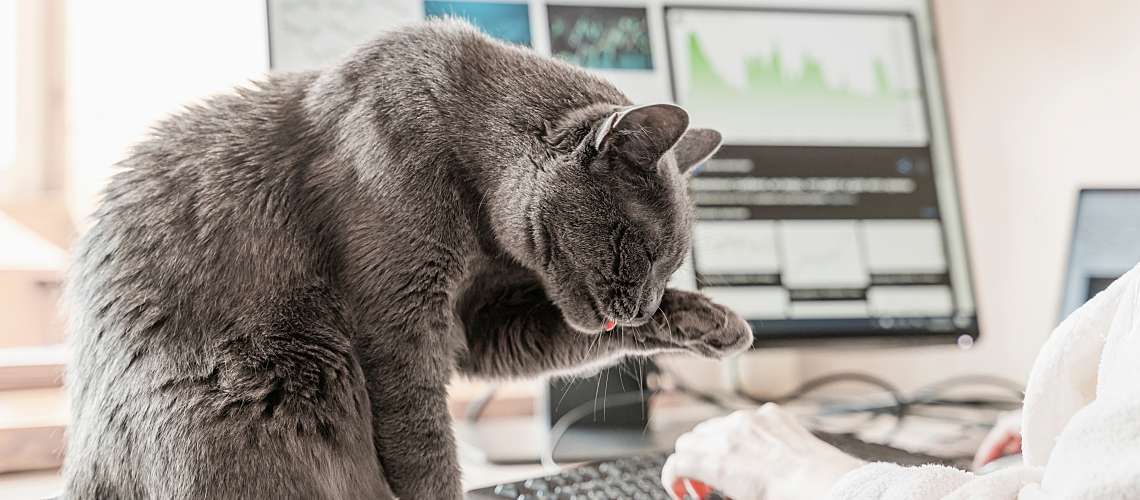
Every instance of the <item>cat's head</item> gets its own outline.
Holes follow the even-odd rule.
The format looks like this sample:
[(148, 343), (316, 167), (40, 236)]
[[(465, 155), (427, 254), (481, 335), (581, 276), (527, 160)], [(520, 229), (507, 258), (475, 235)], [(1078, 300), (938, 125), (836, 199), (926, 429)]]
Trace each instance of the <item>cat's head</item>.
[(556, 123), (547, 125), (542, 139), (550, 151), (539, 163), (532, 197), (520, 213), (526, 213), (521, 228), (525, 233), (521, 260), (541, 276), (546, 291), (571, 326), (582, 332), (602, 332), (608, 321), (635, 326), (647, 322), (658, 309), (667, 282), (688, 254), (694, 213), (686, 185), (693, 168), (707, 159), (720, 147), (721, 135), (712, 129), (689, 129), (689, 116), (682, 108), (667, 103), (632, 107), (598, 106), (575, 111)]

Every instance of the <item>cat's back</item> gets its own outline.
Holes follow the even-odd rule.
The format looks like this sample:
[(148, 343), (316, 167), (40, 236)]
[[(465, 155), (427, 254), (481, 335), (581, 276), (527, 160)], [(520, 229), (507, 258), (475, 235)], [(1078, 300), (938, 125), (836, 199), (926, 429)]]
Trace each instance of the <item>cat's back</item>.
[(307, 166), (320, 151), (309, 137), (299, 102), (313, 74), (297, 74), (272, 78), (254, 87), (207, 99), (165, 119), (116, 168), (93, 218), (93, 223), (78, 244), (69, 277), (67, 298), (71, 323), (70, 334), (78, 355), (87, 356), (98, 350), (131, 352), (122, 344), (160, 342), (165, 346), (191, 342), (198, 351), (204, 340), (194, 338), (192, 326), (227, 321), (222, 311), (241, 307), (250, 290), (280, 284), (265, 282), (285, 276), (312, 259), (296, 243), (304, 240), (305, 222), (297, 217), (305, 201), (297, 197)]
[(132, 148), (126, 159), (115, 165), (115, 172), (109, 181), (95, 219), (97, 230), (101, 222), (109, 220), (119, 224), (139, 210), (162, 216), (160, 222), (169, 226), (184, 226), (188, 223), (209, 223), (209, 219), (197, 220), (177, 220), (176, 215), (188, 217), (201, 210), (216, 209), (236, 210), (241, 207), (242, 195), (268, 191), (289, 180), (289, 166), (303, 162), (312, 153), (304, 151), (314, 143), (310, 138), (312, 133), (300, 105), (306, 87), (316, 77), (311, 72), (275, 76), (189, 105), (154, 125), (147, 136)]
[[(89, 228), (75, 252), (66, 292), (72, 360), (67, 371), (72, 413), (65, 473), (69, 492), (78, 497), (173, 497), (216, 488), (257, 495), (258, 482), (245, 478), (228, 482), (218, 479), (241, 469), (228, 461), (235, 457), (269, 469), (258, 477), (294, 477), (315, 489), (322, 483), (295, 463), (276, 460), (293, 441), (269, 438), (267, 430), (307, 431), (303, 438), (329, 441), (313, 427), (322, 408), (341, 413), (358, 410), (351, 396), (360, 393), (360, 381), (353, 376), (347, 325), (321, 267), (335, 262), (321, 251), (326, 229), (313, 222), (327, 219), (307, 187), (324, 147), (313, 138), (300, 104), (313, 73), (274, 77), (256, 87), (207, 100), (167, 119), (119, 165)], [(268, 454), (264, 459), (234, 452), (233, 434)], [(366, 437), (362, 425), (344, 431), (354, 443)], [(375, 463), (362, 462), (367, 476), (379, 477)], [(194, 443), (168, 447), (162, 443), (182, 437)]]
[(424, 139), (411, 147), (429, 147), (459, 138), (486, 140), (517, 135), (529, 126), (559, 119), (570, 110), (600, 103), (630, 104), (628, 97), (606, 80), (573, 65), (541, 55), (531, 49), (495, 40), (465, 21), (457, 19), (435, 19), (393, 30), (363, 45), (337, 64), (323, 71), (312, 89), (307, 105), (314, 115), (328, 117), (331, 124), (341, 117), (367, 116), (373, 119), (385, 141), (413, 137)]

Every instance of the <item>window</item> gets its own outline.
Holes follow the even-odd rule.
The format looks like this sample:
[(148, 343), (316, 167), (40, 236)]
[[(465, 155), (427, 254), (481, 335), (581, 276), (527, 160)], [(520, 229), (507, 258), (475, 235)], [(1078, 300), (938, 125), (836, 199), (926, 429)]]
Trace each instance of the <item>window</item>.
[(65, 144), (63, 84), (63, 0), (0, 0), (0, 241), (5, 242), (0, 247), (0, 390), (58, 384), (63, 335), (58, 306), (59, 287), (72, 231), (62, 193), (62, 163)]
[(7, 173), (11, 171), (15, 160), (16, 82), (16, 2), (7, 1), (0, 3), (0, 183), (6, 183)]

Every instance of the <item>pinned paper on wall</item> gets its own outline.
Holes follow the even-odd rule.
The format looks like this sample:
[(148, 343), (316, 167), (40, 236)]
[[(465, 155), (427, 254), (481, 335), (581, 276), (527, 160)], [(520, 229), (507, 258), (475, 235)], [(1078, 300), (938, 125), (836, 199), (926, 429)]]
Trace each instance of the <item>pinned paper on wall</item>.
[(319, 69), (345, 56), (355, 47), (388, 30), (424, 19), (422, 4), (416, 0), (392, 0), (378, 1), (356, 0), (268, 0), (268, 11), (271, 65), (274, 69), (287, 71)]
[(529, 6), (525, 3), (489, 2), (453, 0), (425, 0), (424, 5), (424, 13), (427, 18), (442, 17), (457, 17), (466, 20), (487, 34), (503, 41), (527, 47), (532, 47)]

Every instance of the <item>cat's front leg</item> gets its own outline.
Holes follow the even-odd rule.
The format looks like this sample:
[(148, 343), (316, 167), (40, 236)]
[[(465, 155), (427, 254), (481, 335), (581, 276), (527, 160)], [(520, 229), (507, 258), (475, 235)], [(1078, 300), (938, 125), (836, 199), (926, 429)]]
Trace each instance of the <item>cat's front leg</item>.
[(714, 302), (702, 294), (672, 289), (666, 289), (659, 309), (648, 324), (630, 330), (638, 348), (651, 352), (662, 350), (682, 350), (713, 358), (723, 358), (741, 351), (751, 346), (753, 341), (752, 331), (747, 322), (730, 309)]
[(647, 355), (665, 352), (686, 351), (709, 357), (726, 357), (751, 345), (752, 337), (749, 326), (735, 313), (699, 294), (674, 290), (666, 290), (659, 310), (648, 323), (634, 327), (620, 327), (611, 332), (590, 334), (576, 331), (567, 324), (560, 311), (546, 296), (542, 289), (534, 286), (521, 286), (486, 294), (481, 300), (467, 306), (460, 313), (465, 328), (467, 348), (456, 364), (461, 371), (472, 376), (495, 378), (531, 376), (555, 372), (570, 372), (612, 362), (627, 354)]
[(388, 329), (382, 333), (383, 342), (374, 342), (360, 350), (361, 362), (366, 377), (372, 412), (374, 445), (386, 478), (398, 499), (426, 499), (457, 500), (463, 497), (460, 473), (448, 410), (446, 386), (452, 365), (447, 355), (453, 350), (443, 342), (439, 330), (422, 330), (412, 327)]

